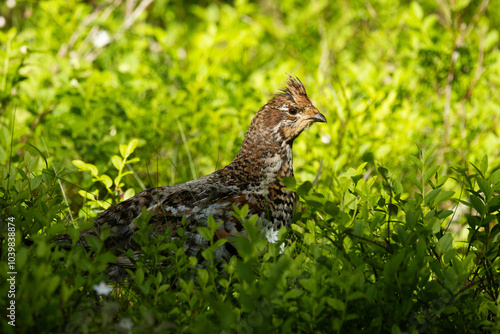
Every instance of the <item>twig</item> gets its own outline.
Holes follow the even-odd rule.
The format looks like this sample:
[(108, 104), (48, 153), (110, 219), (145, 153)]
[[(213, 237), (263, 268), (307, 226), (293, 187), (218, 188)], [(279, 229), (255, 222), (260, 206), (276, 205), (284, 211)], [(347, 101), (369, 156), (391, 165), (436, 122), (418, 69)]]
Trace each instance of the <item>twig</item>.
[(140, 179), (135, 171), (131, 165), (127, 163), (126, 165), (128, 168), (132, 173), (134, 177), (138, 183), (142, 190), (146, 190), (146, 188), (142, 181)]
[(328, 45), (329, 38), (328, 40), (326, 29), (325, 26), (325, 21), (323, 15), (318, 15), (317, 24), (318, 22), (318, 30), (320, 37), (320, 46), (321, 52), (319, 60), (318, 71), (323, 78), (327, 77), (329, 61), (330, 53), (330, 49)]
[[(70, 216), (71, 222), (73, 222), (74, 218), (73, 218), (70, 206), (63, 186), (60, 179), (57, 175), (57, 172), (53, 164), (52, 166), (59, 185), (61, 189), (62, 194)], [(43, 136), (41, 137), (42, 141), (49, 157), (50, 159), (50, 153), (48, 149)]]
[(180, 134), (187, 154), (193, 179), (195, 179), (197, 178), (194, 165), (191, 154), (190, 153), (189, 146), (183, 130), (182, 125), (178, 119), (177, 122)]
[(321, 170), (323, 165), (323, 159), (321, 159), (319, 168), (318, 169), (316, 176), (312, 184), (312, 188), (316, 188), (315, 187), (317, 184), (319, 180), (321, 174)]
[(127, 0), (126, 3), (126, 9), (125, 13), (126, 17), (130, 16), (132, 13), (135, 7), (137, 0)]
[[(454, 39), (453, 47), (451, 57), (450, 66), (448, 70), (447, 81), (445, 89), (445, 103), (443, 112), (444, 134), (444, 139), (443, 150), (447, 147), (449, 142), (450, 130), (452, 125), (450, 119), (452, 88), (455, 66), (459, 56), (458, 49), (465, 43), (465, 38), (474, 28), (479, 18), (483, 15), (487, 8), (489, 0), (483, 0), (475, 13), (473, 18), (469, 24), (464, 24), (460, 19), (457, 23), (460, 30), (459, 34)], [(439, 1), (444, 11), (448, 11), (444, 14), (450, 13), (449, 8), (444, 1)]]
[(390, 230), (391, 214), (391, 210), (393, 193), (392, 186), (391, 186), (389, 181), (385, 174), (381, 173), (380, 173), (385, 181), (389, 189), (389, 199), (388, 208), (387, 235), (387, 239), (386, 241), (392, 251), (392, 245), (390, 241)]
[(445, 89), (445, 101), (443, 113), (444, 133), (444, 141), (443, 148), (446, 148), (448, 146), (450, 133), (451, 124), (450, 119), (451, 101), (452, 93), (452, 86), (454, 77), (454, 73), (455, 65), (458, 59), (459, 55), (458, 48), (463, 44), (465, 27), (464, 25), (461, 25), (461, 32), (458, 38), (455, 39), (452, 54), (451, 52), (450, 66), (448, 70), (447, 81)]
[(28, 133), (19, 141), (24, 144), (18, 151), (19, 155), (23, 155), (26, 146), (37, 127), (53, 110), (55, 105), (55, 101), (51, 101), (51, 102), (43, 111), (36, 115)]
[(467, 28), (466, 35), (468, 35), (472, 30), (476, 24), (477, 22), (484, 13), (486, 11), (489, 1), (490, 0), (483, 0), (481, 4), (478, 8), (473, 18), (470, 23), (469, 23)]
[[(130, 28), (141, 14), (154, 0), (142, 0), (135, 10), (125, 19), (121, 27), (117, 33), (113, 35), (110, 41), (101, 47), (95, 50), (88, 53), (84, 58), (89, 62), (93, 62), (102, 51), (104, 47), (108, 45), (114, 41), (118, 40), (122, 37), (124, 32)], [(91, 31), (88, 36), (93, 36), (95, 33), (95, 31)], [(121, 3), (121, 0), (115, 2)]]
[(363, 240), (370, 243), (380, 247), (384, 249), (386, 251), (392, 254), (393, 253), (392, 248), (390, 249), (381, 244), (367, 238), (359, 236), (349, 232), (343, 232), (346, 234), (352, 237), (359, 238), (357, 239)]
[(131, 15), (127, 17), (122, 27), (122, 32), (129, 29), (137, 19), (140, 15), (153, 1), (154, 0), (143, 0), (132, 13)]
[(100, 13), (100, 9), (95, 9), (91, 14), (85, 17), (85, 18), (74, 32), (67, 43), (63, 43), (60, 48), (57, 54), (58, 57), (65, 57), (67, 54), (69, 49), (73, 48), (74, 45), (78, 39), (82, 34), (87, 26), (97, 19)]
[(9, 38), (9, 40), (7, 43), (7, 49), (5, 53), (4, 66), (3, 74), (1, 84), (0, 89), (3, 93), (6, 89), (6, 85), (8, 73), (9, 63), (11, 47), (11, 41)]
[(466, 115), (465, 104), (466, 100), (471, 98), (474, 89), (481, 76), (484, 71), (483, 65), (484, 55), (484, 34), (480, 34), (480, 40), (476, 70), (473, 78), (470, 83), (468, 88), (464, 95), (462, 96), (460, 101), (461, 103), (462, 119), (461, 126), (462, 138), (465, 139), (466, 135), (465, 126), (466, 128), (466, 120), (467, 122)]

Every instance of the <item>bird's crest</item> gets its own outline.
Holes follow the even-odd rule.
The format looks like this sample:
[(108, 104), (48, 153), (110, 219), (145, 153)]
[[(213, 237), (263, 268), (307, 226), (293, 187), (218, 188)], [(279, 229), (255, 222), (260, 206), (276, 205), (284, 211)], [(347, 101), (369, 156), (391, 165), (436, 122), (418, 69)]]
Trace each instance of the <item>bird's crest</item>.
[(287, 87), (281, 90), (281, 93), (279, 93), (275, 96), (279, 96), (295, 102), (297, 102), (301, 99), (298, 97), (307, 97), (307, 94), (305, 88), (303, 84), (298, 77), (290, 75), (288, 77), (287, 83)]

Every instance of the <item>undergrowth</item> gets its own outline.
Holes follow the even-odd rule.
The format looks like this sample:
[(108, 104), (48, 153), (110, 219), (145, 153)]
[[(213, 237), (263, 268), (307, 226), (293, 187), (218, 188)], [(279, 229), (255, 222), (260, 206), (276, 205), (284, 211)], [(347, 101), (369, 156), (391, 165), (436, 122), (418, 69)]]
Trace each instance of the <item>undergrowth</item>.
[[(15, 328), (2, 321), (2, 333), (26, 331), (45, 333), (64, 332), (75, 333), (167, 331), (204, 333), (321, 332), (439, 333), (453, 331), (475, 333), (499, 331), (499, 226), (497, 222), (500, 205), (500, 171), (489, 172), (487, 157), (469, 167), (454, 167), (449, 175), (441, 175), (439, 167), (432, 163), (432, 152), (428, 151), (413, 158), (416, 169), (409, 177), (415, 188), (405, 189), (389, 170), (381, 166), (372, 172), (366, 170), (365, 164), (339, 175), (325, 175), (330, 189), (317, 192), (309, 181), (298, 184), (294, 178), (284, 179), (285, 185), (298, 193), (298, 203), (291, 227), (278, 231), (279, 243), (269, 243), (256, 227), (256, 217), (246, 218), (246, 208), (235, 208), (235, 213), (243, 222), (247, 235), (232, 242), (240, 255), (216, 264), (213, 253), (223, 242), (214, 243), (203, 253), (204, 263), (185, 255), (182, 240), (169, 241), (170, 230), (150, 241), (147, 215), (138, 219), (139, 230), (133, 239), (142, 246), (143, 255), (136, 260), (137, 271), (129, 271), (129, 279), (119, 283), (108, 281), (106, 267), (117, 258), (102, 247), (109, 234), (105, 231), (91, 241), (90, 252), (75, 243), (81, 230), (89, 226), (95, 212), (88, 209), (118, 196), (123, 185), (120, 178), (125, 165), (116, 163), (115, 189), (111, 187), (111, 176), (104, 177), (80, 160), (74, 165), (93, 174), (95, 189), (80, 193), (92, 203), (82, 208), (87, 218), (81, 214), (72, 221), (59, 184), (70, 171), (61, 167), (48, 165), (42, 156), (26, 154), (24, 161), (1, 167), (2, 246), (0, 272), (5, 283), (9, 257), (7, 218), (15, 217)], [(54, 241), (54, 236), (67, 232), (72, 237), (73, 247), (63, 250)], [(218, 224), (211, 218), (201, 234), (211, 241)], [(120, 148), (122, 163), (134, 152), (134, 143)], [(1, 284), (0, 299), (6, 302), (10, 285)], [(175, 233), (181, 237), (184, 230), (181, 226)]]
[[(2, 318), (0, 332), (74, 333), (131, 332), (217, 332), (221, 333), (312, 332), (430, 333), (499, 331), (499, 175), (500, 53), (500, 1), (302, 1), (92, 0), (10, 0), (0, 2), (0, 307), (9, 317), (13, 300), (16, 327), (9, 326), (10, 317)], [(299, 194), (292, 225), (279, 231), (278, 242), (271, 244), (254, 229), (255, 217), (244, 222), (249, 237), (233, 241), (240, 254), (222, 263), (213, 263), (214, 244), (203, 253), (204, 263), (185, 255), (181, 240), (169, 242), (170, 234), (182, 235), (182, 228), (149, 241), (147, 217), (140, 218), (136, 240), (144, 251), (128, 281), (118, 284), (108, 281), (106, 267), (117, 258), (103, 248), (109, 231), (88, 240), (89, 252), (77, 244), (81, 231), (89, 227), (100, 211), (148, 187), (180, 183), (208, 174), (230, 162), (238, 150), (253, 115), (284, 83), (286, 73), (298, 75), (306, 86), (309, 97), (329, 121), (302, 134), (294, 144), (294, 164), (297, 180), (285, 179), (287, 186)], [(71, 247), (62, 248), (53, 241), (61, 234), (69, 234)], [(212, 221), (199, 233), (210, 240), (217, 223)], [(419, 151), (418, 147), (436, 147), (436, 151)], [(244, 207), (234, 214), (245, 218)]]

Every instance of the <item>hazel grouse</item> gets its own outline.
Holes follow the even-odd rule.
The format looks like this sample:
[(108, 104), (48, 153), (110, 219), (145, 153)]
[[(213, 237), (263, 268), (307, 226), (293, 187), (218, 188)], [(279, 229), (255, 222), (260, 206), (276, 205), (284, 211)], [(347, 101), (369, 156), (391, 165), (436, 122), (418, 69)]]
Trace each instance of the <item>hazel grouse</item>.
[[(140, 249), (132, 237), (137, 228), (134, 219), (140, 216), (144, 206), (152, 216), (148, 224), (155, 224), (155, 233), (162, 233), (170, 226), (172, 237), (176, 237), (177, 228), (181, 226), (183, 215), (188, 223), (187, 234), (186, 253), (194, 256), (209, 243), (199, 235), (197, 227), (206, 225), (209, 216), (222, 223), (216, 232), (216, 238), (224, 238), (237, 235), (243, 231), (243, 225), (231, 214), (234, 205), (241, 208), (247, 203), (249, 207), (248, 215), (258, 215), (261, 226), (266, 231), (276, 231), (281, 227), (290, 223), (294, 207), (295, 193), (284, 188), (280, 178), (293, 176), (292, 147), (294, 140), (314, 122), (326, 122), (326, 118), (312, 104), (301, 81), (296, 77), (289, 76), (286, 87), (259, 110), (253, 119), (238, 154), (230, 164), (208, 175), (187, 183), (148, 189), (104, 211), (95, 221), (97, 229), (107, 226), (112, 231), (105, 247), (125, 250), (132, 249), (137, 253)], [(132, 264), (121, 254), (116, 265), (128, 267)], [(227, 242), (222, 248), (222, 257), (228, 251), (223, 247), (230, 246)]]

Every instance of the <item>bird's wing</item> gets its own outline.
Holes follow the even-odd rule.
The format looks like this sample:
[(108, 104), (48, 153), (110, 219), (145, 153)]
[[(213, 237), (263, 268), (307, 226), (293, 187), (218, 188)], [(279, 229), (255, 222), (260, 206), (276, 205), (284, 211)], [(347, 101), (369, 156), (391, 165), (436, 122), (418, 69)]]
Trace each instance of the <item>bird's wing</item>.
[(265, 211), (264, 205), (265, 199), (253, 194), (245, 194), (238, 185), (220, 182), (212, 174), (202, 178), (182, 184), (148, 189), (127, 200), (116, 205), (105, 211), (96, 219), (95, 223), (98, 228), (109, 227), (112, 232), (107, 243), (110, 248), (137, 249), (132, 237), (134, 233), (138, 228), (136, 221), (145, 206), (150, 217), (149, 224), (154, 226), (153, 234), (162, 234), (169, 228), (171, 232), (171, 237), (177, 237), (177, 229), (182, 226), (182, 217), (188, 222), (187, 232), (193, 235), (191, 239), (196, 240), (197, 226), (205, 226), (209, 216), (213, 216), (215, 220), (223, 222), (216, 233), (218, 237), (223, 238), (236, 235), (244, 230), (241, 224), (231, 213), (234, 205), (241, 208), (244, 204), (249, 204), (249, 215), (261, 213)]

